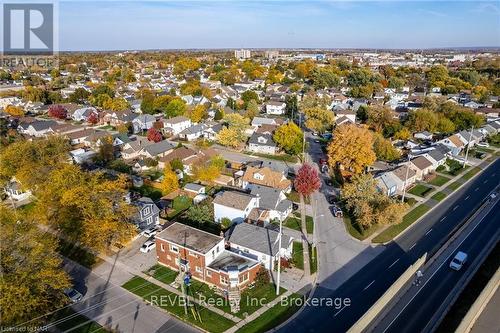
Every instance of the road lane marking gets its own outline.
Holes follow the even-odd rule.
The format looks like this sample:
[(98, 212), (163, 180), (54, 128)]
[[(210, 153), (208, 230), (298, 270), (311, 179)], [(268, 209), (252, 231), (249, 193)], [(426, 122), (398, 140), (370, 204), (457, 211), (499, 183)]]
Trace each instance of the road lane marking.
[(476, 186), (475, 191), (478, 191), (479, 189), (479, 187), (477, 187)]
[(466, 201), (469, 197), (470, 198), (469, 194), (465, 199)]
[(373, 281), (368, 284), (363, 290), (365, 290), (369, 288), (375, 281), (374, 279)]
[(400, 259), (399, 258), (393, 262), (388, 268), (390, 268), (396, 264)]
[(339, 311), (334, 314), (334, 317), (336, 317), (339, 313), (343, 311), (343, 309), (347, 306), (343, 306), (345, 307), (342, 307)]
[(428, 230), (425, 234), (426, 235), (428, 235), (432, 230), (432, 228)]
[(454, 212), (459, 206), (460, 205), (456, 205), (453, 209)]
[(383, 332), (385, 333), (399, 317), (403, 313), (407, 307), (424, 288), (427, 284), (442, 267), (443, 265), (448, 263), (450, 258), (452, 257), (464, 242), (475, 230), (485, 219), (485, 217), (491, 212), (491, 208), (479, 221), (472, 229), (472, 230), (468, 232), (458, 245), (456, 245), (454, 249), (437, 268), (416, 292), (410, 300), (405, 305), (402, 310), (398, 313), (384, 330)]
[(494, 173), (490, 176), (493, 177), (497, 174), (495, 173)]
[(483, 181), (483, 183), (485, 184), (489, 181), (487, 180)]
[(445, 220), (446, 218), (446, 216), (445, 216), (441, 218), (440, 221), (441, 222)]
[(409, 249), (409, 250), (413, 249), (416, 245), (418, 243), (414, 243)]

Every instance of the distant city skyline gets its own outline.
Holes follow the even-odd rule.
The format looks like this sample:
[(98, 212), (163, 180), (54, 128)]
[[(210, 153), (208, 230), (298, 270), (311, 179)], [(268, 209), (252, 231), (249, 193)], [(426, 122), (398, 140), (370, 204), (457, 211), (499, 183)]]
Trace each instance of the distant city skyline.
[(228, 1), (103, 1), (59, 0), (59, 34), (61, 51), (149, 50), (154, 49), (207, 49), (278, 48), (426, 49), (439, 48), (500, 47), (500, 2), (452, 1), (302, 1)]

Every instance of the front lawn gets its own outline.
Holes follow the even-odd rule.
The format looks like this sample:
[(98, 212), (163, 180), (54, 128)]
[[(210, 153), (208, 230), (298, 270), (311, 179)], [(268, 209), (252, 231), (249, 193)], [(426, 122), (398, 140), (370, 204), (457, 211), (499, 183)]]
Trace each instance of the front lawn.
[(282, 300), (259, 316), (258, 318), (243, 326), (235, 332), (239, 333), (248, 333), (265, 332), (270, 330), (284, 322), (300, 309), (302, 303), (303, 305), (303, 296), (295, 293), (286, 298), (283, 298)]
[[(240, 304), (240, 311), (235, 315), (243, 319), (245, 313), (249, 315), (261, 308), (260, 304), (266, 304), (272, 301), (278, 297), (276, 294), (276, 287), (273, 283), (269, 283), (261, 286), (256, 286), (252, 289), (246, 289), (242, 292)], [(280, 287), (280, 296), (287, 290)], [(263, 303), (259, 304), (258, 301)]]
[(346, 229), (349, 233), (350, 235), (359, 240), (363, 240), (370, 236), (378, 229), (378, 225), (374, 225), (367, 229), (365, 229), (349, 216), (346, 213), (343, 218), (343, 221), (345, 225)]
[(416, 185), (407, 192), (421, 197), (424, 197), (430, 192), (434, 189), (431, 187), (426, 186), (422, 184), (418, 184)]
[(162, 265), (156, 264), (145, 273), (160, 281), (166, 284), (170, 284), (175, 281), (176, 276), (177, 278), (178, 272), (175, 271), (169, 268)]
[(398, 235), (417, 220), (427, 212), (430, 208), (423, 203), (412, 210), (403, 217), (402, 222), (398, 224), (392, 225), (386, 229), (378, 235), (371, 241), (374, 243), (383, 243), (387, 242), (391, 240)]
[(444, 199), (447, 195), (445, 193), (441, 192), (438, 192), (434, 194), (431, 198), (432, 199), (437, 200), (435, 201), (440, 201)]
[(192, 303), (187, 315), (184, 313), (184, 305), (179, 295), (162, 288), (140, 277), (136, 276), (121, 286), (125, 289), (135, 294), (154, 306), (160, 307), (171, 314), (189, 323), (199, 327), (207, 331), (216, 333), (223, 332), (233, 326), (234, 322), (206, 308)]
[[(288, 217), (287, 217), (283, 223), (283, 226), (294, 230), (301, 231), (301, 221), (300, 214), (294, 214)], [(306, 215), (306, 230), (308, 234), (313, 234), (314, 228), (314, 222), (312, 217)]]
[[(288, 194), (286, 194), (287, 198), (293, 202), (300, 204), (300, 194), (294, 190), (293, 190)], [(305, 204), (310, 204), (310, 199), (307, 195), (304, 199)]]
[(303, 248), (303, 246), (302, 242), (296, 241), (294, 241), (293, 244), (292, 260), (295, 267), (296, 267), (303, 270), (304, 268)]
[(448, 182), (451, 179), (440, 175), (436, 175), (432, 180), (428, 182), (429, 184), (437, 186), (441, 186)]
[(482, 170), (478, 167), (474, 167), (469, 171), (462, 177), (463, 179), (468, 180), (470, 179), (479, 172)]

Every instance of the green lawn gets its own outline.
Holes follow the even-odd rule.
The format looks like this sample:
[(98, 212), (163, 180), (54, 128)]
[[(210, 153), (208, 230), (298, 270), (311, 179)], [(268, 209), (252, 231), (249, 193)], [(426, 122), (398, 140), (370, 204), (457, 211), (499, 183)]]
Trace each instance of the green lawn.
[[(178, 295), (160, 287), (140, 277), (136, 276), (121, 286), (124, 288), (137, 295), (153, 305), (161, 308), (173, 315), (183, 320), (210, 332), (223, 332), (233, 326), (234, 322), (216, 313), (198, 305), (194, 304), (188, 310), (187, 316), (184, 311), (184, 307)], [(199, 321), (198, 315), (202, 319)]]
[(171, 284), (175, 279), (178, 274), (179, 273), (169, 268), (162, 265), (157, 264), (150, 268), (146, 273), (147, 274), (160, 281), (166, 284)]
[(483, 152), (489, 153), (491, 154), (495, 152), (495, 150), (490, 148), (482, 147), (477, 147), (476, 149)]
[[(286, 218), (284, 222), (283, 221), (283, 226), (287, 227), (294, 230), (301, 231), (301, 224), (300, 213), (298, 217), (294, 214)], [(314, 222), (312, 217), (310, 216), (306, 216), (306, 230), (308, 234), (313, 234), (314, 228)]]
[(303, 250), (303, 246), (302, 242), (296, 241), (294, 241), (293, 244), (292, 260), (295, 266), (296, 267), (300, 269), (304, 269)]
[(419, 218), (427, 212), (430, 208), (423, 203), (412, 210), (404, 216), (401, 223), (391, 226), (386, 229), (374, 238), (371, 242), (378, 243), (384, 243), (390, 241), (413, 223)]
[(470, 179), (479, 172), (482, 170), (478, 167), (474, 167), (465, 174), (462, 178), (466, 180), (468, 180)]
[(309, 245), (309, 251), (310, 269), (310, 273), (312, 274), (317, 272), (317, 248), (312, 246), (313, 245)]
[(86, 333), (104, 333), (111, 332), (106, 329), (97, 323), (91, 320), (85, 316), (78, 313), (71, 308), (69, 307), (57, 312), (55, 316), (49, 321), (53, 322), (58, 321), (71, 316), (71, 318), (65, 321), (59, 322), (56, 326), (61, 332)]
[(59, 238), (59, 242), (57, 250), (60, 254), (88, 268), (92, 268), (102, 261), (102, 259), (82, 248), (62, 238)]
[[(300, 203), (300, 197), (299, 193), (294, 190), (293, 190), (288, 194), (286, 194), (287, 198), (292, 201), (296, 203)], [(309, 197), (305, 197), (304, 200), (306, 204), (310, 204), (310, 199)]]
[(214, 306), (227, 313), (231, 313), (229, 302), (222, 296), (216, 293), (206, 284), (192, 279), (188, 291), (190, 295), (199, 300), (206, 303), (211, 302), (215, 302), (209, 304), (214, 304)]
[(440, 175), (438, 175), (430, 181), (428, 183), (432, 185), (439, 186), (441, 186), (448, 182), (451, 179)]
[(447, 195), (445, 193), (441, 192), (438, 192), (434, 194), (431, 198), (437, 201), (440, 201), (444, 199)]
[(168, 214), (168, 218), (172, 218), (176, 216), (183, 211), (189, 208), (192, 204), (192, 199), (187, 196), (183, 195), (176, 197), (173, 201), (172, 205), (173, 211)]
[(463, 183), (459, 181), (454, 181), (456, 182), (451, 183), (447, 188), (452, 191), (454, 191), (460, 187)]
[(424, 197), (430, 192), (434, 189), (433, 188), (420, 184), (418, 184), (416, 185), (407, 192), (421, 197)]
[[(272, 301), (279, 296), (276, 293), (276, 286), (271, 283), (268, 284), (254, 287), (253, 289), (247, 289), (243, 291), (240, 303), (240, 311), (235, 315), (243, 319), (245, 313), (249, 315), (261, 308), (257, 301), (262, 300), (262, 304), (266, 304)], [(280, 287), (280, 296), (287, 290)]]
[(372, 235), (378, 228), (377, 224), (370, 227), (370, 228), (365, 230), (365, 229), (357, 223), (346, 214), (345, 214), (343, 218), (344, 223), (347, 231), (348, 231), (350, 235), (357, 239), (362, 240), (363, 240)]
[(300, 305), (304, 302), (302, 300), (294, 301), (292, 300), (302, 299), (303, 297), (301, 295), (294, 293), (286, 299), (283, 299), (283, 301), (279, 302), (261, 315), (256, 319), (245, 325), (236, 331), (238, 333), (252, 333), (265, 332), (270, 330), (275, 327), (284, 322), (300, 309)]

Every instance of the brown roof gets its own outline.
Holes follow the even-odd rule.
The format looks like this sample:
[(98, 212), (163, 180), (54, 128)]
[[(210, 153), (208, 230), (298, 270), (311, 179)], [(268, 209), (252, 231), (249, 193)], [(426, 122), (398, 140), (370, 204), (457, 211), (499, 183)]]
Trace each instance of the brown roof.
[(267, 132), (271, 134), (274, 133), (274, 132), (278, 126), (269, 124), (263, 124), (255, 131), (256, 133), (263, 134)]
[[(401, 166), (392, 171), (394, 175), (398, 177), (400, 180), (404, 182), (406, 177), (407, 167), (406, 165), (402, 166)], [(410, 179), (416, 175), (416, 171), (410, 168), (408, 171), (408, 179)]]
[[(251, 183), (280, 189), (284, 190), (289, 188), (291, 185), (291, 181), (285, 178), (282, 173), (273, 170), (268, 167), (260, 168), (248, 167), (245, 173), (242, 178), (242, 180)], [(257, 179), (253, 176), (258, 173), (263, 176), (263, 179)]]
[(208, 149), (200, 150), (193, 156), (191, 156), (185, 159), (184, 164), (188, 165), (195, 164), (201, 164), (206, 162), (212, 157), (218, 155), (217, 151), (211, 148), (206, 148)]
[(172, 160), (177, 159), (181, 160), (181, 161), (191, 156), (195, 156), (196, 155), (196, 151), (192, 149), (183, 146), (178, 148), (177, 148), (171, 153), (159, 159), (161, 160), (158, 161), (165, 163), (170, 163)]
[(450, 142), (451, 142), (457, 147), (463, 147), (464, 145), (464, 144), (456, 134), (454, 134), (448, 138)]
[(156, 238), (176, 244), (180, 246), (188, 248), (204, 254), (211, 250), (215, 246), (224, 238), (180, 223), (176, 222), (171, 225), (155, 236)]
[(221, 193), (223, 194), (218, 194), (213, 201), (213, 203), (241, 210), (245, 210), (248, 206), (251, 201), (254, 197), (250, 195), (238, 192), (232, 191), (225, 191)]
[(411, 159), (412, 164), (416, 166), (418, 169), (423, 170), (427, 168), (432, 166), (432, 164), (428, 159), (423, 156), (420, 156), (416, 158), (412, 160)]
[(65, 134), (66, 137), (71, 140), (87, 137), (94, 133), (96, 131), (93, 129), (85, 129), (83, 130), (82, 130)]

